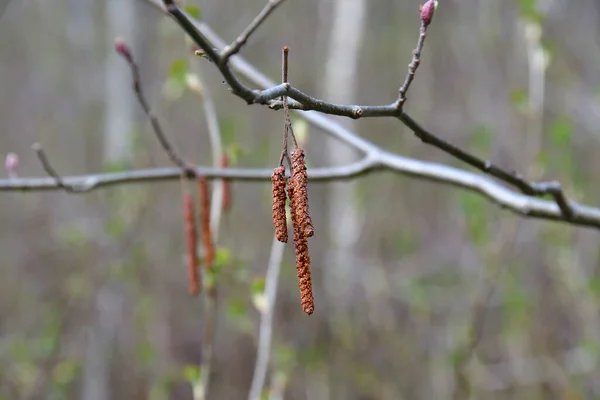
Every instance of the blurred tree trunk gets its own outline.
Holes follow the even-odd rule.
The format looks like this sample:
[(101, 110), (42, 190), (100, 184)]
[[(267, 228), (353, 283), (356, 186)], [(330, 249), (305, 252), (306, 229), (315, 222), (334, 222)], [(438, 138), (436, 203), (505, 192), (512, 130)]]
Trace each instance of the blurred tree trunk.
[[(360, 234), (362, 217), (355, 201), (355, 192), (356, 184), (352, 182), (336, 182), (330, 184), (328, 233), (331, 239), (331, 247), (327, 250), (324, 272), (325, 286), (330, 304), (335, 312), (342, 312), (350, 306), (348, 301), (352, 288), (352, 282), (358, 280), (356, 276), (358, 265), (355, 249)], [(333, 0), (333, 9), (331, 21), (322, 20), (330, 27), (329, 40), (322, 98), (335, 103), (350, 103), (355, 101), (355, 89), (357, 85), (357, 67), (366, 14), (366, 0)], [(356, 151), (334, 139), (328, 139), (326, 143), (327, 157), (333, 165), (346, 164), (357, 160)], [(340, 117), (338, 121), (347, 125), (351, 123), (349, 119)]]
[[(135, 32), (137, 16), (135, 0), (109, 0), (105, 6), (106, 30), (108, 49), (106, 60), (105, 93), (104, 147), (103, 160), (105, 164), (128, 164), (132, 157), (131, 134), (135, 123), (134, 100), (131, 92), (130, 71), (117, 53), (113, 49), (115, 37), (122, 37), (129, 45), (135, 55)], [(116, 393), (111, 393), (111, 369), (112, 357), (115, 353), (116, 340), (118, 336), (119, 325), (122, 320), (125, 300), (123, 290), (114, 282), (108, 282), (99, 289), (96, 299), (96, 316), (88, 336), (83, 373), (82, 400), (102, 400), (114, 398)]]
[[(328, 218), (328, 235), (331, 242), (325, 253), (325, 268), (323, 268), (324, 286), (328, 304), (331, 309), (332, 330), (335, 336), (339, 328), (340, 317), (347, 316), (356, 298), (352, 294), (357, 290), (356, 283), (360, 281), (360, 262), (357, 256), (356, 247), (360, 234), (363, 216), (356, 203), (356, 182), (334, 182), (329, 185), (327, 212)], [(366, 0), (333, 0), (331, 19), (322, 18), (323, 23), (330, 29), (324, 78), (322, 98), (335, 103), (351, 103), (355, 101), (358, 73), (359, 52), (362, 40), (366, 14)], [(356, 161), (358, 156), (355, 150), (329, 137), (325, 144), (326, 157), (331, 165), (341, 165)], [(350, 398), (352, 387), (334, 384), (331, 391), (322, 393), (320, 397)], [(337, 369), (334, 365), (342, 365), (346, 362), (343, 356), (334, 358), (329, 383), (339, 382), (340, 376), (332, 371), (347, 374), (347, 368)], [(350, 125), (350, 119), (339, 117), (339, 122), (345, 125)], [(338, 351), (333, 349), (335, 355)]]

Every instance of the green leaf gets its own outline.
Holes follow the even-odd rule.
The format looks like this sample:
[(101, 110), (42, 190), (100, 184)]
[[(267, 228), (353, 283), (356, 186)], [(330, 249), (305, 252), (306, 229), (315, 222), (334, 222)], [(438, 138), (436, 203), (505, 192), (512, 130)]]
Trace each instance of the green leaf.
[(172, 78), (180, 81), (185, 82), (188, 69), (187, 59), (180, 59), (174, 61), (170, 66), (168, 74), (169, 78)]
[(228, 314), (231, 318), (236, 319), (242, 318), (246, 316), (247, 312), (247, 306), (243, 301), (239, 300), (233, 300), (229, 302), (228, 310)]
[(215, 254), (214, 267), (218, 269), (230, 262), (231, 258), (231, 253), (228, 249), (224, 248), (221, 248), (217, 250)]
[(254, 279), (251, 286), (251, 290), (252, 294), (261, 294), (264, 292), (265, 288), (265, 279), (263, 278), (258, 278)]
[(516, 89), (511, 92), (510, 99), (511, 103), (520, 111), (526, 111), (528, 108), (528, 96), (527, 92), (523, 89)]
[(182, 372), (183, 377), (189, 382), (192, 383), (199, 381), (201, 376), (201, 371), (199, 366), (190, 364), (185, 366)]
[(173, 62), (170, 67), (168, 73), (168, 77), (163, 86), (163, 95), (169, 100), (174, 101), (181, 97), (187, 88), (187, 79), (188, 65), (187, 60), (181, 59)]
[(534, 22), (541, 23), (543, 20), (543, 16), (538, 10), (537, 4), (539, 0), (519, 0), (518, 4), (519, 6), (521, 16), (529, 21)]
[(189, 15), (198, 20), (202, 18), (202, 14), (201, 10), (198, 6), (189, 4), (184, 6), (184, 9)]

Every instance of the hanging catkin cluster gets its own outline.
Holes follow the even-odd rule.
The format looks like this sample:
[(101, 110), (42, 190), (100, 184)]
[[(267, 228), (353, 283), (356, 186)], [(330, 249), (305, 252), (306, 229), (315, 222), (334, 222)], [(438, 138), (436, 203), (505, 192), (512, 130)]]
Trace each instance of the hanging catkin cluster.
[[(314, 228), (308, 211), (308, 181), (303, 149), (298, 146), (298, 142), (294, 134), (290, 118), (287, 96), (282, 96), (284, 115), (283, 149), (280, 161), (279, 167), (275, 168), (272, 175), (272, 216), (277, 240), (284, 242), (288, 241), (286, 210), (285, 211), (286, 190), (285, 168), (283, 164), (284, 158), (287, 158), (288, 164), (291, 169), (292, 175), (287, 184), (287, 192), (290, 202), (290, 209), (294, 235), (294, 243), (296, 259), (296, 266), (303, 311), (309, 315), (314, 312), (314, 300), (312, 290), (310, 267), (310, 259), (308, 247), (308, 238), (314, 236)], [(288, 70), (288, 46), (283, 48), (282, 74), (283, 82), (287, 82)], [(296, 148), (289, 155), (288, 151), (288, 140), (290, 136)]]
[[(304, 151), (300, 148), (296, 148), (291, 154), (293, 174), (287, 183), (287, 196), (290, 200), (290, 209), (294, 235), (294, 243), (296, 259), (296, 265), (302, 308), (304, 312), (310, 315), (314, 312), (314, 300), (312, 289), (308, 243), (308, 238), (314, 236), (314, 230), (308, 209), (308, 195), (307, 188), (308, 182), (304, 157)], [(275, 227), (277, 239), (283, 242), (287, 242), (287, 231), (285, 207), (286, 194), (285, 167), (280, 165), (273, 172), (272, 178), (273, 210), (273, 222)]]

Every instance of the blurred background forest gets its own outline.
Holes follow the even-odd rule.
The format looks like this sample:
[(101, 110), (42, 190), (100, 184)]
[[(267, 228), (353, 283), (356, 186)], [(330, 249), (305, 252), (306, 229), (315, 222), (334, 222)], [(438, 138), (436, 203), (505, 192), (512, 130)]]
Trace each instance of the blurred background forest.
[[(557, 223), (523, 219), (478, 196), (453, 188), (384, 172), (371, 174), (347, 183), (310, 183), (310, 203), (316, 234), (310, 242), (316, 310), (310, 317), (301, 312), (292, 246), (286, 246), (275, 309), (271, 358), (264, 399), (600, 399), (600, 257), (597, 231)], [(81, 195), (52, 192), (0, 193), (0, 399), (192, 399), (192, 383), (199, 377), (206, 299), (190, 297), (187, 290), (179, 181), (105, 188)], [(124, 37), (138, 60), (146, 93), (174, 144), (201, 166), (213, 163), (200, 96), (186, 87), (185, 71), (195, 71), (214, 100), (223, 146), (232, 166), (273, 168), (279, 159), (283, 114), (258, 106), (250, 106), (229, 93), (213, 63), (190, 56), (190, 48), (177, 24), (145, 0), (4, 0), (0, 24), (0, 151), (20, 155), (19, 176), (45, 175), (30, 145), (41, 141), (55, 167), (65, 175), (170, 165), (132, 93), (129, 68), (114, 52), (114, 38)], [(440, 0), (406, 108), (411, 115), (436, 134), (531, 179), (559, 179), (572, 199), (600, 206), (600, 3), (596, 0)], [(241, 53), (276, 82), (280, 79), (280, 47), (290, 46), (290, 81), (306, 93), (338, 103), (387, 104), (395, 100), (419, 33), (418, 0), (288, 0), (264, 23)], [(223, 215), (219, 232), (216, 325), (207, 399), (247, 399), (255, 364), (262, 289), (272, 241), (270, 183), (234, 183), (232, 209)], [(411, 157), (465, 167), (421, 141), (396, 120), (383, 118), (341, 122), (382, 147)], [(265, 0), (186, 0), (226, 42), (235, 38), (264, 6)], [(356, 154), (295, 118), (298, 131), (305, 130), (308, 167), (340, 164), (353, 160)]]

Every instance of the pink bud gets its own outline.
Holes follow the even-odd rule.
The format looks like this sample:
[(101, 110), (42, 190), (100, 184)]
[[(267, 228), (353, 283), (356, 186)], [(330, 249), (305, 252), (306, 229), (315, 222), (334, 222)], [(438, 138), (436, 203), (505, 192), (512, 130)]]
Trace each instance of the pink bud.
[(132, 57), (130, 49), (126, 42), (122, 39), (119, 38), (115, 40), (115, 49), (118, 53), (129, 61), (131, 62), (132, 61)]
[(19, 158), (16, 154), (11, 152), (7, 154), (5, 161), (5, 167), (11, 177), (16, 176), (16, 170), (18, 166), (19, 162)]
[(13, 170), (17, 168), (18, 166), (19, 160), (18, 156), (14, 153), (13, 154), (12, 152), (7, 154), (5, 162), (5, 166), (7, 170)]
[(424, 26), (428, 26), (431, 22), (435, 11), (436, 5), (436, 1), (432, 0), (428, 0), (424, 5), (420, 6), (420, 17), (422, 22)]

